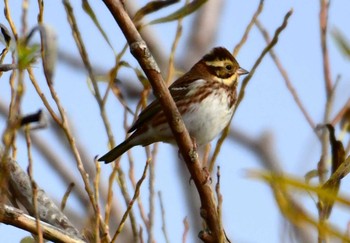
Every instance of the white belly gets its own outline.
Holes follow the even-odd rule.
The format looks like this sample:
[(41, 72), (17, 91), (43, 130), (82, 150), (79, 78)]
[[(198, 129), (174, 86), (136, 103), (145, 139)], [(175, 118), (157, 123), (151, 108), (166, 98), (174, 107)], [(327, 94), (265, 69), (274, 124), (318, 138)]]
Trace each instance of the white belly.
[(190, 116), (188, 113), (183, 116), (184, 122), (191, 136), (195, 138), (198, 145), (202, 145), (208, 143), (213, 139), (226, 127), (230, 120), (233, 112), (234, 106), (229, 109), (228, 104), (228, 96), (224, 93), (215, 93), (217, 94), (212, 94), (204, 99), (202, 101), (200, 105), (195, 106), (187, 112), (192, 112)]

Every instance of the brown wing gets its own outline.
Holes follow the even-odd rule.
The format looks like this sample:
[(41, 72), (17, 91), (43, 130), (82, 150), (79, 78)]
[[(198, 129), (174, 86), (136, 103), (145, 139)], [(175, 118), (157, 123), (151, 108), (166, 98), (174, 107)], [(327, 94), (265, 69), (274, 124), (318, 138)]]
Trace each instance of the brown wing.
[[(145, 124), (149, 123), (155, 115), (162, 111), (161, 105), (160, 104), (158, 100), (156, 99), (147, 106), (140, 114), (138, 118), (129, 130), (128, 132), (130, 133), (138, 129), (144, 125)], [(189, 92), (188, 88), (190, 83), (198, 79), (197, 74), (192, 77), (186, 74), (185, 75), (181, 77), (172, 84), (169, 88), (170, 93), (176, 103), (179, 100)]]

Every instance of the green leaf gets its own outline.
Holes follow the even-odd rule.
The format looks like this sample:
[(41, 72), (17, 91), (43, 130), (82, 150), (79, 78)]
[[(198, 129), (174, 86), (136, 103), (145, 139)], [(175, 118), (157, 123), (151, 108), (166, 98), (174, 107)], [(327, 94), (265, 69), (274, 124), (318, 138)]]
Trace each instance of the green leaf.
[(18, 56), (18, 68), (22, 70), (27, 68), (30, 65), (36, 62), (37, 58), (39, 55), (40, 46), (38, 44), (30, 45), (32, 46), (25, 45), (27, 44), (20, 40), (17, 46)]
[(154, 24), (163, 23), (174, 21), (185, 17), (185, 16), (189, 15), (198, 9), (205, 3), (209, 0), (193, 0), (192, 2), (179, 9), (173, 13), (165, 17), (154, 20), (149, 23), (150, 25)]
[(338, 45), (340, 49), (345, 56), (350, 59), (350, 42), (339, 30), (335, 29), (332, 33), (333, 37), (335, 38), (336, 42)]
[(133, 18), (133, 21), (136, 23), (140, 21), (143, 17), (149, 14), (154, 12), (171, 5), (175, 3), (179, 2), (179, 0), (165, 0), (161, 1), (153, 1), (148, 3), (143, 7), (137, 11)]

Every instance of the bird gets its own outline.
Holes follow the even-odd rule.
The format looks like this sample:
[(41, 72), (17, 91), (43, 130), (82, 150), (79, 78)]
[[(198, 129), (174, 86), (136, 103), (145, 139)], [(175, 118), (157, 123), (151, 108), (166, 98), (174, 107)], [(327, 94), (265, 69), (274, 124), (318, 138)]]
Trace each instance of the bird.
[[(169, 91), (181, 115), (185, 125), (193, 141), (195, 141), (197, 146), (205, 145), (215, 138), (228, 125), (231, 120), (237, 100), (237, 88), (239, 76), (250, 73), (241, 67), (231, 53), (225, 47), (215, 47), (210, 52), (205, 55), (186, 73), (180, 77), (169, 86)], [(162, 142), (176, 144), (175, 140), (159, 101), (156, 99), (147, 106), (140, 114), (137, 119), (128, 131), (131, 135), (123, 142), (98, 159), (106, 164), (114, 161), (131, 148), (138, 145), (146, 146), (156, 142)]]

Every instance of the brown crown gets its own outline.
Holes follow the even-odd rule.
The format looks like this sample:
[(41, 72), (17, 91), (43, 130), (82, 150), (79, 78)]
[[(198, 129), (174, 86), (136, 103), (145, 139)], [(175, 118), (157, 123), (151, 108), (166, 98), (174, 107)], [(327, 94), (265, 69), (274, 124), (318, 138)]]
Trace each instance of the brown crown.
[(233, 56), (226, 48), (221, 47), (217, 47), (215, 48), (214, 48), (207, 54), (202, 58), (203, 61), (210, 62), (216, 61), (231, 60), (232, 64), (238, 67), (239, 65), (235, 58)]

